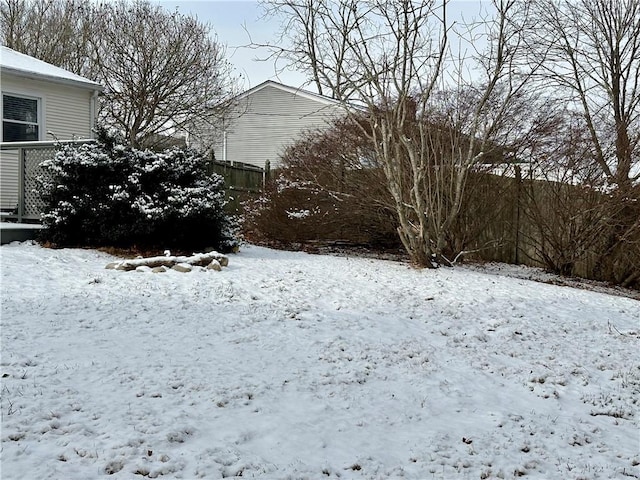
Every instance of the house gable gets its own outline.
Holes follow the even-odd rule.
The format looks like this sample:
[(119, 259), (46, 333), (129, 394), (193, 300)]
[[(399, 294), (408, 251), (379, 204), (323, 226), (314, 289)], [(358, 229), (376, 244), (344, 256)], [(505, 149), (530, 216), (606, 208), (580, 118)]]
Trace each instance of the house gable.
[(264, 168), (267, 159), (272, 168), (278, 167), (281, 153), (306, 132), (325, 127), (334, 119), (344, 113), (343, 107), (339, 102), (332, 99), (274, 82), (268, 81), (246, 92), (238, 97), (234, 111), (224, 123), (222, 136), (214, 146), (214, 153), (217, 160), (247, 163)]

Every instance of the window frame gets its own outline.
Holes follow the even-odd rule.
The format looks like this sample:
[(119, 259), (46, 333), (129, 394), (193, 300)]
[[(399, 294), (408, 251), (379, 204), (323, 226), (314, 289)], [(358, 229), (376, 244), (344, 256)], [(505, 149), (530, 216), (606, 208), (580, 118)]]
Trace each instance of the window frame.
[[(41, 141), (43, 134), (43, 129), (42, 114), (43, 104), (42, 97), (36, 96), (31, 94), (17, 93), (9, 91), (2, 91), (0, 95), (0, 103), (2, 128), (0, 130), (0, 141), (10, 143), (25, 141)], [(32, 122), (5, 118), (4, 113), (5, 102), (4, 97), (6, 96), (21, 99), (32, 100), (36, 100), (36, 120)], [(20, 125), (31, 125), (37, 127), (37, 140), (14, 140), (12, 141), (4, 139), (4, 128), (5, 122)]]

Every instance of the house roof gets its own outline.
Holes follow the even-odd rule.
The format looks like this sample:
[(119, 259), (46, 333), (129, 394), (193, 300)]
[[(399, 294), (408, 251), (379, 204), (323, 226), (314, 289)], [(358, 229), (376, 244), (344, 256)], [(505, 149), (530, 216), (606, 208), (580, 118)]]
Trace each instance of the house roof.
[(242, 99), (248, 96), (266, 88), (271, 87), (305, 98), (327, 105), (339, 105), (342, 103), (332, 98), (305, 90), (285, 85), (271, 80), (268, 80), (238, 95), (237, 99)]
[(3, 73), (12, 74), (17, 76), (71, 85), (92, 90), (103, 90), (103, 86), (98, 83), (38, 59), (15, 51), (3, 45), (0, 51), (0, 71)]

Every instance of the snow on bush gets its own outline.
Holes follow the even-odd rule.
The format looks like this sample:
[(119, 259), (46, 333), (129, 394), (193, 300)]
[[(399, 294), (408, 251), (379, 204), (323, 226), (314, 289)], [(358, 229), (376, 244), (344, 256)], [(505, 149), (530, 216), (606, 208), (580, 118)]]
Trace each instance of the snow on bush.
[(159, 153), (147, 150), (143, 151), (119, 144), (105, 132), (101, 130), (97, 143), (62, 146), (53, 159), (43, 162), (42, 166), (46, 173), (40, 177), (42, 196), (47, 204), (42, 218), (44, 227), (41, 238), (58, 246), (84, 245), (91, 246), (120, 246), (193, 248), (211, 247), (228, 252), (235, 244), (232, 232), (233, 222), (225, 211), (224, 182), (222, 176), (206, 174), (206, 160), (196, 152), (175, 148)]

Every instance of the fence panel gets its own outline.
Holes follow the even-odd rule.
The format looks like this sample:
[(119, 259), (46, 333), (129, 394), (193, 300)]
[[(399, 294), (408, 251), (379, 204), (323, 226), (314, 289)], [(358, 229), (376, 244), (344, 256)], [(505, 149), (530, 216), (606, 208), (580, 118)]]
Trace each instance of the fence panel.
[[(640, 283), (633, 278), (640, 278), (638, 226), (634, 227), (638, 209), (634, 201), (629, 201), (626, 207), (614, 198), (597, 191), (569, 183), (532, 178), (523, 178), (516, 169), (515, 177), (488, 175), (477, 183), (461, 216), (463, 226), (468, 229), (475, 219), (473, 215), (469, 218), (468, 212), (480, 212), (481, 228), (467, 247), (471, 251), (470, 258), (548, 268), (568, 275), (619, 282), (621, 277), (624, 281)], [(481, 209), (482, 205), (489, 205), (494, 212), (489, 214)], [(495, 247), (486, 248), (492, 241), (496, 242)], [(619, 231), (628, 236), (623, 239)]]
[(228, 162), (212, 161), (210, 164), (210, 172), (220, 174), (225, 180), (225, 191), (228, 203), (227, 208), (229, 212), (236, 214), (241, 212), (243, 202), (256, 198), (261, 194), (265, 183), (268, 179), (269, 174), (269, 170), (252, 165), (234, 162), (233, 164)]

